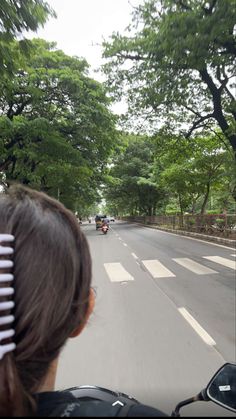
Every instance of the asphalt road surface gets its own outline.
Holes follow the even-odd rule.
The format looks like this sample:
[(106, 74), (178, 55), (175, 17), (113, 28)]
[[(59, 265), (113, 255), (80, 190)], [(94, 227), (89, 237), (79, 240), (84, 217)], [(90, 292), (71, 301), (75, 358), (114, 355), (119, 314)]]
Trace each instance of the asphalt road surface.
[[(93, 263), (93, 285), (97, 293), (95, 310), (84, 332), (76, 339), (71, 339), (64, 350), (60, 361), (56, 387), (60, 389), (87, 384), (101, 386), (127, 393), (144, 403), (158, 408), (169, 414), (178, 402), (197, 394), (209, 381), (211, 377), (224, 363), (236, 360), (235, 330), (236, 326), (235, 259), (235, 250), (227, 247), (179, 236), (161, 231), (123, 222), (114, 222), (107, 235), (95, 230), (95, 224), (83, 224), (82, 228), (89, 242)], [(181, 416), (236, 416), (230, 412), (212, 403), (199, 402), (182, 409)]]

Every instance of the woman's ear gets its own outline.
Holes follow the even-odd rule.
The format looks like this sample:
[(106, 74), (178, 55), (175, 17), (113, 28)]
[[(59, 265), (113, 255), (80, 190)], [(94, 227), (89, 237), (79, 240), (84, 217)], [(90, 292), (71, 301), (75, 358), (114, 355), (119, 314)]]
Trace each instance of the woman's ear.
[(95, 294), (92, 288), (90, 288), (89, 300), (88, 309), (83, 323), (74, 330), (69, 337), (72, 338), (77, 337), (82, 331), (87, 323), (88, 320), (90, 316), (94, 309), (95, 303)]

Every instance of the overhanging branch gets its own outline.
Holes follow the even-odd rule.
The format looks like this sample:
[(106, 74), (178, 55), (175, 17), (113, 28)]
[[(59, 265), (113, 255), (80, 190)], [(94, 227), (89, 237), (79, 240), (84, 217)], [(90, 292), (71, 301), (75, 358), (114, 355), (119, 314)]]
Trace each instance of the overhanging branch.
[(202, 8), (204, 11), (206, 15), (208, 15), (212, 14), (214, 8), (217, 2), (217, 0), (212, 0), (211, 4), (210, 2), (210, 7), (207, 8), (203, 6)]
[(129, 59), (135, 61), (142, 61), (146, 58), (138, 54), (136, 55), (129, 54), (117, 53), (116, 56), (124, 59)]
[(194, 130), (195, 130), (205, 125), (201, 125), (202, 123), (203, 122), (210, 119), (210, 118), (214, 118), (214, 113), (210, 113), (210, 114), (205, 115), (201, 117), (196, 121), (194, 123), (190, 129), (185, 136), (187, 137), (185, 138), (189, 138)]
[(192, 10), (190, 6), (186, 4), (185, 4), (183, 0), (179, 0), (175, 2), (179, 4), (179, 6), (181, 6), (183, 10), (188, 10), (186, 11)]

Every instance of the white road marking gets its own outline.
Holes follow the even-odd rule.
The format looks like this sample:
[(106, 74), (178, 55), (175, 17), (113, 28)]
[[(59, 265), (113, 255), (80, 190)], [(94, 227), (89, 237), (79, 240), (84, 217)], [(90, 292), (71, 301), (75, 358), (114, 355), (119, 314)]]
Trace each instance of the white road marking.
[(211, 269), (192, 260), (188, 258), (173, 258), (174, 261), (180, 265), (194, 273), (199, 275), (212, 274), (217, 273), (217, 272)]
[(120, 238), (119, 236), (119, 240), (122, 240), (121, 236)]
[(222, 265), (226, 267), (230, 268), (234, 270), (236, 270), (236, 262), (229, 259), (218, 256), (204, 256), (204, 258), (211, 261)]
[(212, 338), (200, 325), (191, 315), (186, 309), (182, 307), (183, 308), (178, 308), (178, 310), (185, 319), (193, 328), (198, 335), (203, 339), (205, 343), (211, 346), (217, 345), (216, 344), (216, 343)]
[(131, 281), (135, 279), (130, 275), (128, 271), (125, 270), (123, 266), (119, 263), (104, 263), (104, 266), (107, 273), (111, 282), (118, 282)]
[(231, 254), (232, 257), (236, 257), (236, 254)]
[(136, 259), (138, 259), (138, 257), (135, 253), (131, 253), (132, 256)]
[(129, 246), (125, 243), (122, 244), (126, 247)]
[(176, 276), (161, 263), (157, 260), (143, 260), (142, 262), (146, 268), (151, 274), (154, 278), (161, 278), (170, 277), (174, 277)]

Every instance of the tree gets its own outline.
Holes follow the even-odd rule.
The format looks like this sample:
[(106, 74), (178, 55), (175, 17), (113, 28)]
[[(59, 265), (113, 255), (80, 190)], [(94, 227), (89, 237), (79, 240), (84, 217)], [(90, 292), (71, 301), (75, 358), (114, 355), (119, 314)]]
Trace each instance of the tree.
[[(167, 144), (167, 138), (164, 151), (163, 144), (159, 145), (161, 152), (156, 164), (161, 164), (162, 168), (161, 177), (162, 181), (170, 192), (178, 197), (180, 211), (182, 215), (186, 211), (193, 213), (199, 208), (202, 215), (205, 213), (210, 194), (211, 188), (218, 188), (221, 183), (227, 179), (229, 182), (228, 169), (231, 160), (231, 167), (233, 167), (232, 157), (226, 149), (223, 149), (218, 137), (215, 136), (196, 137), (194, 143), (184, 138), (170, 138)], [(157, 140), (157, 154), (158, 152), (158, 138)]]
[(232, 172), (234, 167), (233, 155), (225, 148), (217, 135), (195, 137), (194, 142), (184, 137), (175, 136), (163, 137), (159, 135), (152, 137), (128, 134), (124, 136), (124, 143), (120, 153), (114, 159), (108, 175), (104, 194), (109, 212), (119, 215), (154, 215), (163, 213), (171, 207), (182, 215), (186, 212), (204, 214), (208, 207), (209, 198), (214, 195), (214, 201), (224, 204), (227, 209), (227, 201), (231, 206), (230, 190), (233, 186)]
[(163, 200), (165, 196), (163, 188), (160, 187), (154, 178), (153, 174), (154, 150), (154, 146), (148, 137), (136, 136), (130, 134), (124, 137), (124, 149), (122, 153), (117, 156), (114, 160), (107, 179), (104, 195), (108, 204), (108, 208), (116, 215), (121, 212), (133, 215), (137, 214), (144, 215), (155, 215), (158, 205), (162, 205)]
[(233, 79), (235, 75), (235, 62), (236, 44), (234, 30), (236, 15), (234, 0), (147, 0), (144, 4), (139, 6), (133, 13), (133, 23), (129, 29), (129, 35), (123, 37), (118, 33), (113, 33), (110, 42), (104, 42), (104, 55), (108, 60), (104, 67), (104, 71), (108, 78), (108, 83), (115, 98), (126, 92), (128, 98), (130, 114), (154, 118), (160, 125), (160, 120), (164, 120), (168, 126), (172, 120), (171, 129), (177, 129), (189, 137), (196, 129), (213, 127), (216, 122), (236, 153), (236, 105), (233, 93), (235, 86)]
[(3, 112), (11, 120), (14, 116), (23, 115), (30, 119), (40, 117), (50, 120), (63, 136), (76, 147), (77, 147), (85, 158), (89, 156), (92, 168), (98, 164), (102, 167), (111, 147), (114, 134), (115, 117), (108, 109), (110, 103), (103, 85), (87, 76), (88, 66), (85, 60), (67, 56), (64, 52), (56, 49), (55, 43), (49, 43), (43, 40), (32, 40), (33, 50), (26, 69), (18, 71), (13, 79), (3, 78), (0, 82), (1, 91), (0, 106)]
[(22, 39), (17, 43), (15, 43), (14, 54), (12, 54), (12, 50), (9, 44), (21, 34), (28, 30), (35, 31), (46, 22), (49, 16), (57, 17), (55, 13), (48, 3), (43, 0), (1, 0), (0, 9), (0, 20), (1, 24), (0, 29), (0, 75), (5, 74), (12, 74), (17, 65), (24, 60), (24, 54), (30, 49), (30, 40)]
[(12, 182), (19, 182), (30, 186), (36, 189), (41, 189), (62, 200), (68, 207), (73, 208), (72, 202), (75, 198), (78, 187), (78, 182), (83, 183), (87, 182), (92, 175), (92, 170), (89, 170), (87, 163), (81, 156), (79, 152), (75, 149), (56, 131), (54, 127), (50, 125), (49, 121), (43, 118), (39, 118), (32, 120), (28, 120), (22, 116), (17, 116), (12, 122), (6, 117), (0, 117), (0, 164), (2, 176), (2, 181), (5, 185)]
[[(20, 66), (10, 79), (6, 74), (0, 80), (1, 95), (0, 100), (0, 127), (0, 174), (2, 171), (4, 183), (16, 180), (41, 189), (61, 200), (71, 208), (76, 206), (86, 205), (97, 199), (97, 189), (102, 181), (107, 162), (116, 139), (115, 117), (109, 109), (110, 102), (102, 85), (87, 76), (88, 65), (85, 60), (68, 56), (61, 51), (56, 49), (56, 45), (42, 40), (32, 40), (33, 49), (24, 70)], [(15, 41), (11, 46), (14, 50)]]

